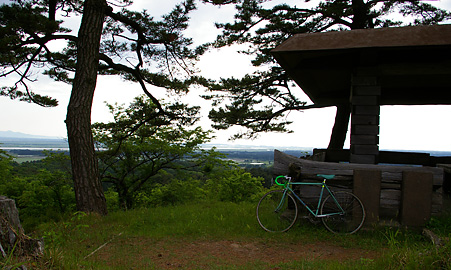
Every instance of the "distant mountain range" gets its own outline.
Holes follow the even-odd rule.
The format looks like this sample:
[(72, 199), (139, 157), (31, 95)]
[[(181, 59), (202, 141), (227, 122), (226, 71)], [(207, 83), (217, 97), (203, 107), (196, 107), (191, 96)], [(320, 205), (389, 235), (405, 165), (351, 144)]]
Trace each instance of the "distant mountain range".
[[(11, 131), (0, 131), (0, 149), (69, 149), (68, 143), (66, 138), (47, 136), (34, 135)], [(273, 151), (275, 148), (281, 151), (292, 150), (298, 150), (306, 152), (312, 152), (313, 147), (283, 146), (253, 145), (243, 145), (231, 143), (221, 144), (207, 143), (202, 145), (202, 148), (207, 149), (214, 147), (219, 151), (225, 151), (229, 152), (234, 150), (239, 151)], [(380, 150), (411, 152), (424, 152), (429, 153), (433, 156), (451, 156), (451, 151), (433, 151), (435, 150), (427, 151), (405, 150), (387, 149), (382, 149)]]
[(3, 149), (57, 149), (65, 149), (69, 147), (66, 139), (58, 137), (46, 136), (34, 135), (17, 132), (9, 131), (0, 131), (0, 148)]
[[(39, 149), (43, 148), (60, 149), (69, 147), (66, 138), (47, 136), (34, 135), (11, 131), (0, 131), (0, 148), (7, 149)], [(214, 147), (218, 150), (233, 151), (233, 150), (264, 151), (271, 151), (275, 149), (282, 150), (294, 150), (311, 151), (312, 147), (278, 147), (263, 145), (243, 145), (231, 143), (229, 144), (221, 144), (207, 143), (202, 145), (202, 148), (209, 149)]]
[(27, 134), (19, 132), (9, 131), (0, 131), (0, 138), (19, 139), (48, 139), (53, 140), (58, 139), (60, 140), (64, 138), (48, 136), (35, 135)]

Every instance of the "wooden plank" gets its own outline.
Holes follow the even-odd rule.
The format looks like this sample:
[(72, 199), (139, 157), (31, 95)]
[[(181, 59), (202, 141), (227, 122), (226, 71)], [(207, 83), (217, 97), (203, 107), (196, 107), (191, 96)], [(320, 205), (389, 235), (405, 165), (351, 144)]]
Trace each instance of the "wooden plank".
[(379, 157), (380, 163), (403, 164), (429, 165), (430, 163), (430, 154), (428, 153), (405, 152), (382, 151), (379, 152)]
[(317, 207), (318, 202), (321, 189), (321, 187), (319, 186), (299, 185), (294, 187), (295, 189), (295, 193), (302, 198), (303, 201), (314, 211)]
[(386, 208), (381, 206), (380, 209), (380, 219), (383, 220), (387, 221), (388, 220), (392, 222), (397, 222), (397, 219), (399, 215), (399, 209), (395, 207)]
[(351, 163), (357, 164), (376, 164), (377, 162), (377, 157), (376, 155), (372, 155), (356, 154), (351, 153), (350, 160)]
[(354, 106), (353, 110), (353, 114), (358, 115), (362, 115), (360, 114), (367, 115), (379, 115), (380, 113), (380, 106)]
[(352, 98), (351, 103), (354, 105), (360, 105), (358, 106), (367, 105), (379, 105), (379, 100), (378, 96), (372, 96), (368, 95), (364, 96), (359, 96), (353, 95)]
[(400, 185), (402, 178), (402, 171), (389, 171), (385, 170), (383, 171), (382, 172), (382, 182), (385, 183), (396, 183)]
[(372, 169), (381, 170), (382, 174), (382, 182), (386, 181), (390, 182), (402, 180), (402, 171), (427, 172), (431, 172), (434, 176), (433, 184), (440, 187), (443, 183), (444, 169), (435, 167), (400, 166), (383, 165), (363, 164), (344, 163), (322, 162), (314, 161), (302, 159), (289, 155), (275, 149), (274, 154), (274, 170), (275, 174), (288, 174), (290, 164), (294, 164), (301, 169), (302, 173), (319, 174), (326, 174), (345, 175), (352, 176), (355, 169)]
[(438, 190), (438, 191), (433, 192), (432, 199), (432, 209), (431, 213), (433, 214), (440, 213), (443, 207), (443, 195), (442, 190)]
[(376, 155), (380, 152), (379, 151), (378, 145), (351, 145), (351, 153), (355, 155)]
[[(439, 167), (443, 168), (445, 172), (450, 173), (451, 173), (451, 164), (437, 164), (437, 167)], [(451, 160), (451, 157), (443, 157), (446, 158), (450, 158)]]
[(401, 197), (401, 190), (393, 189), (381, 189), (380, 206), (382, 208), (394, 208), (399, 209)]
[(364, 95), (368, 95), (372, 96), (376, 95), (377, 96), (381, 95), (381, 87), (379, 86), (353, 86), (352, 91), (353, 89), (353, 94), (361, 96)]
[(392, 184), (381, 182), (381, 189), (401, 189), (401, 184), (392, 183), (394, 184)]
[(379, 133), (379, 126), (377, 125), (351, 125), (351, 133), (357, 135), (378, 135)]
[(377, 86), (377, 76), (353, 76), (352, 79), (352, 86)]
[[(448, 170), (451, 172), (451, 157), (432, 157), (429, 153), (413, 152), (385, 151), (379, 151), (379, 164), (406, 164), (431, 166), (435, 166), (436, 162), (440, 160), (447, 161), (449, 158), (450, 164), (437, 164), (437, 167), (442, 167), (446, 170)], [(350, 153), (350, 149), (320, 149), (316, 148), (312, 151), (314, 155), (321, 153), (321, 154), (325, 153), (325, 158), (321, 161), (336, 162), (349, 162)], [(379, 137), (376, 135), (351, 135), (351, 141), (354, 140), (353, 144), (371, 144), (378, 143)]]
[[(372, 145), (379, 144), (379, 136), (375, 135), (362, 135), (364, 134), (357, 135), (353, 134), (350, 139), (351, 145), (357, 144), (362, 145)], [(341, 161), (345, 161), (347, 160), (343, 160)]]
[[(324, 179), (321, 177), (317, 176), (317, 174), (316, 173), (312, 174), (308, 173), (303, 173), (302, 171), (301, 176), (301, 180), (309, 180), (320, 182), (322, 182)], [(353, 181), (353, 176), (351, 175), (336, 175), (333, 180), (335, 182), (348, 182), (352, 183)], [(307, 181), (303, 181), (305, 182)]]
[[(350, 157), (350, 150), (348, 149), (315, 149), (317, 148), (313, 149), (313, 154), (314, 156), (319, 155), (324, 155), (324, 158), (314, 161), (319, 161), (336, 162), (343, 161), (348, 162)], [(313, 160), (315, 159), (310, 159)]]
[(356, 124), (371, 125), (379, 125), (379, 115), (353, 115), (351, 121), (352, 124)]

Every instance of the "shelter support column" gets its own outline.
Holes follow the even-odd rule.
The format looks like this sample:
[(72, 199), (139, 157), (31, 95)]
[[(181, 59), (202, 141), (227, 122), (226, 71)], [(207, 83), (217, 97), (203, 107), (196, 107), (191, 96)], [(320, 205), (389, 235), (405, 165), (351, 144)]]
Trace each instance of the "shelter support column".
[(359, 70), (352, 75), (351, 94), (351, 101), (352, 109), (351, 118), (350, 163), (373, 164), (378, 164), (379, 148), (379, 128), (381, 87), (378, 84), (378, 78), (371, 69)]

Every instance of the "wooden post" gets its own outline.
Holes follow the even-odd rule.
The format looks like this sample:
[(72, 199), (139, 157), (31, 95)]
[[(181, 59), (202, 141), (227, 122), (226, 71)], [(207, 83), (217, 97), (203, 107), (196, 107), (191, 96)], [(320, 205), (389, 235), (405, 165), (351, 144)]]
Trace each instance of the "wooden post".
[(354, 193), (362, 202), (365, 208), (366, 216), (365, 225), (369, 225), (376, 224), (379, 220), (380, 197), (381, 185), (381, 180), (382, 176), (380, 170), (368, 170), (360, 169), (358, 170), (354, 170), (354, 183), (353, 190), (354, 188)]
[(421, 172), (404, 171), (403, 174), (402, 191), (401, 214), (401, 221), (403, 225), (414, 227), (419, 227), (424, 226), (431, 216), (432, 197), (433, 185), (433, 176), (431, 173)]

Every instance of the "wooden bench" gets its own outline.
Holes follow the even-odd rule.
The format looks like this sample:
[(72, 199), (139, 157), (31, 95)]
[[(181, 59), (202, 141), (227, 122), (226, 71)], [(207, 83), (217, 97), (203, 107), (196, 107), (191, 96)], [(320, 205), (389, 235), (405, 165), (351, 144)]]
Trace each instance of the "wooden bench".
[(343, 163), (321, 162), (297, 158), (275, 150), (274, 155), (274, 173), (278, 175), (285, 174), (291, 174), (297, 181), (314, 180), (320, 180), (315, 174), (333, 174), (337, 176), (332, 180), (328, 180), (328, 184), (336, 189), (345, 189), (353, 191), (364, 203), (368, 217), (368, 223), (373, 223), (383, 220), (396, 220), (407, 226), (423, 226), (429, 219), (431, 215), (440, 213), (442, 208), (443, 200), (442, 194), (443, 190), (444, 169), (435, 167), (413, 166), (401, 166)]

